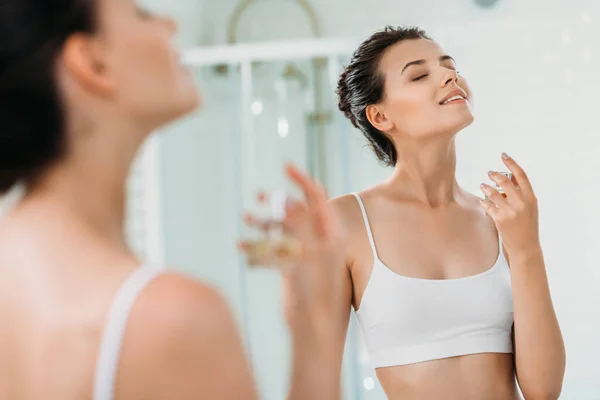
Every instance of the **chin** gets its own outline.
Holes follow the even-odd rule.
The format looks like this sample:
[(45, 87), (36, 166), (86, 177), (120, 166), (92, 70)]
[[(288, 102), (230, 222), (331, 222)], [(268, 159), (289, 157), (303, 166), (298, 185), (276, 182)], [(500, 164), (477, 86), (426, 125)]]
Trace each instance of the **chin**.
[(462, 118), (458, 119), (458, 118), (439, 125), (431, 130), (429, 136), (436, 136), (440, 135), (447, 136), (445, 135), (453, 136), (457, 135), (461, 131), (469, 126), (474, 122), (474, 118), (472, 114), (467, 115)]
[(456, 119), (448, 128), (456, 133), (457, 133), (471, 125), (474, 121), (474, 116), (472, 113), (468, 112)]
[(203, 99), (198, 91), (194, 91), (189, 94), (183, 102), (182, 109), (182, 115), (186, 115), (194, 112), (199, 109), (203, 106)]
[(469, 126), (473, 123), (475, 119), (473, 114), (469, 114), (465, 119), (463, 122), (461, 129), (467, 128)]
[(180, 97), (179, 101), (172, 103), (172, 107), (170, 108), (169, 112), (165, 112), (164, 124), (170, 123), (187, 116), (193, 113), (201, 107), (203, 103), (200, 94), (196, 91), (190, 91), (189, 93), (185, 93)]

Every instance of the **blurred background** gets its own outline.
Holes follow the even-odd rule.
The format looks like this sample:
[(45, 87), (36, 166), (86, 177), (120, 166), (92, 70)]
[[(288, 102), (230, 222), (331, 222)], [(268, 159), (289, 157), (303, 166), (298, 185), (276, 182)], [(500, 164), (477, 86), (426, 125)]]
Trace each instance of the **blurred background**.
[[(128, 232), (131, 243), (144, 258), (193, 274), (214, 284), (227, 296), (239, 320), (263, 397), (272, 400), (285, 398), (289, 368), (288, 335), (281, 317), (281, 286), (276, 272), (249, 270), (235, 249), (236, 239), (250, 234), (241, 223), (242, 210), (253, 210), (258, 189), (289, 188), (282, 175), (282, 164), (292, 160), (323, 182), (332, 196), (367, 188), (392, 172), (378, 165), (362, 137), (337, 110), (335, 91), (338, 75), (360, 41), (386, 25), (417, 25), (423, 28), (451, 54), (474, 91), (476, 122), (458, 137), (458, 177), (461, 184), (476, 194), (489, 169), (502, 169), (500, 154), (505, 151), (521, 162), (529, 174), (540, 201), (541, 235), (552, 293), (567, 347), (567, 368), (562, 399), (600, 399), (600, 270), (597, 253), (600, 220), (598, 172), (600, 168), (599, 112), (600, 78), (597, 67), (600, 56), (600, 3), (596, 0), (297, 0), (143, 0), (152, 11), (168, 13), (180, 23), (179, 41), (185, 60), (194, 71), (204, 98), (204, 106), (194, 115), (155, 135), (140, 155), (130, 181)], [(385, 399), (369, 361), (353, 315), (345, 354), (343, 380), (345, 400)]]

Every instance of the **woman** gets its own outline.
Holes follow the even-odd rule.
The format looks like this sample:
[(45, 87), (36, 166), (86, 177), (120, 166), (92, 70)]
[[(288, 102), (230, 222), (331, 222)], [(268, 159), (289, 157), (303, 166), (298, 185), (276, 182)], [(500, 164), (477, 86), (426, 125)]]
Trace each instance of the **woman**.
[(538, 214), (535, 197), (525, 173), (513, 159), (503, 154), (503, 162), (514, 175), (514, 182), (499, 173), (490, 173), (490, 178), (504, 190), (506, 198), (489, 185), (481, 185), (487, 199), (483, 202), (457, 185), (455, 136), (473, 122), (471, 91), (465, 79), (457, 72), (455, 61), (420, 29), (387, 27), (362, 43), (338, 81), (339, 108), (366, 137), (379, 160), (394, 169), (389, 179), (358, 194), (342, 196), (331, 201), (331, 206), (339, 211), (349, 236), (340, 273), (346, 279), (345, 294), (338, 303), (338, 314), (346, 317), (338, 332), (345, 332), (350, 305), (355, 309), (379, 380), (389, 399), (517, 399), (516, 377), (525, 399), (556, 399), (560, 395), (565, 366), (565, 352), (562, 338), (551, 300), (538, 234)]
[[(123, 229), (126, 178), (137, 150), (152, 131), (194, 110), (200, 103), (189, 72), (179, 65), (179, 58), (172, 46), (175, 23), (144, 11), (131, 0), (2, 0), (0, 17), (0, 193), (13, 192), (23, 186), (25, 191), (20, 201), (3, 215), (0, 225), (0, 317), (3, 322), (0, 337), (0, 399), (255, 399), (257, 395), (233, 318), (222, 297), (213, 288), (177, 274), (142, 265), (126, 245)], [(339, 397), (339, 380), (332, 348), (331, 303), (337, 294), (332, 265), (338, 252), (339, 234), (334, 215), (326, 210), (324, 192), (294, 168), (287, 169), (290, 177), (306, 194), (309, 204), (290, 203), (285, 223), (307, 251), (291, 282), (292, 295), (297, 299), (290, 319), (294, 359), (290, 399), (333, 399)]]

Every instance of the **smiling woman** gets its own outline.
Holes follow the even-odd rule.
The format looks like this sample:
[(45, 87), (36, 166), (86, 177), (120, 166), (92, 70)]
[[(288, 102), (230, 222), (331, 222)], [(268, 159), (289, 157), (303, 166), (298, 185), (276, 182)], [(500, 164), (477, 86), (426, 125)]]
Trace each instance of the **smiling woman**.
[[(369, 119), (367, 106), (378, 103), (386, 96), (397, 95), (396, 91), (390, 90), (404, 83), (413, 82), (415, 86), (404, 85), (396, 100), (403, 116), (415, 115), (411, 118), (407, 118), (407, 122), (416, 121), (420, 124), (424, 121), (432, 121), (423, 112), (433, 112), (430, 107), (424, 108), (415, 102), (415, 96), (425, 95), (418, 85), (431, 76), (431, 61), (424, 58), (414, 57), (398, 62), (396, 52), (383, 57), (383, 55), (389, 53), (392, 46), (401, 43), (405, 47), (426, 46), (438, 54), (434, 59), (436, 64), (444, 70), (457, 73), (454, 59), (441, 51), (435, 42), (431, 41), (425, 32), (417, 28), (396, 29), (388, 28), (386, 30), (376, 33), (367, 41), (363, 43), (355, 53), (353, 59), (353, 64), (365, 66), (361, 68), (347, 68), (340, 78), (338, 88), (340, 98), (339, 107), (355, 126), (362, 131), (380, 161), (387, 166), (395, 166), (397, 162), (397, 152), (392, 139), (374, 126)], [(441, 96), (452, 95), (460, 95), (466, 100), (470, 95), (470, 90), (463, 80), (463, 87), (450, 88), (456, 93), (445, 93)], [(472, 122), (472, 118), (458, 117), (465, 126)], [(423, 50), (416, 52), (407, 49), (408, 54), (423, 54)], [(465, 101), (467, 114), (471, 113), (470, 105)], [(428, 92), (429, 96), (440, 96), (439, 94)], [(407, 125), (407, 132), (416, 131)], [(438, 104), (447, 99), (439, 97)]]
[(505, 154), (501, 159), (514, 176), (514, 182), (498, 172), (489, 174), (504, 194), (486, 185), (481, 187), (488, 199), (483, 201), (460, 187), (456, 179), (455, 136), (473, 122), (472, 94), (466, 79), (457, 72), (455, 60), (419, 28), (388, 27), (367, 39), (355, 52), (338, 82), (339, 108), (366, 137), (381, 162), (394, 169), (389, 179), (360, 193), (342, 196), (331, 201), (331, 206), (340, 212), (350, 235), (345, 252), (345, 261), (339, 264), (340, 273), (346, 277), (346, 294), (338, 303), (340, 314), (347, 317), (351, 306), (355, 309), (371, 359), (383, 388), (390, 399), (519, 399), (515, 376), (526, 399), (556, 399), (560, 394), (565, 365), (564, 344), (551, 301), (537, 229), (537, 204), (529, 180), (517, 163)]

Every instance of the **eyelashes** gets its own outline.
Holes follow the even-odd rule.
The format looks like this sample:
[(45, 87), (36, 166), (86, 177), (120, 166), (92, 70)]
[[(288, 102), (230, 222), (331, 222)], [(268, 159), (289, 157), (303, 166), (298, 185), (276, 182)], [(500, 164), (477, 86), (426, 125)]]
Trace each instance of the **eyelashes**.
[[(417, 78), (412, 79), (413, 82), (419, 81), (424, 79), (430, 75), (428, 74), (422, 74), (422, 75), (415, 77)], [(457, 70), (455, 70), (456, 73), (459, 77), (461, 73), (461, 72)], [(450, 69), (452, 69), (451, 67)]]
[(421, 80), (427, 77), (428, 75), (429, 74), (426, 74), (419, 76), (411, 80), (414, 82)]

